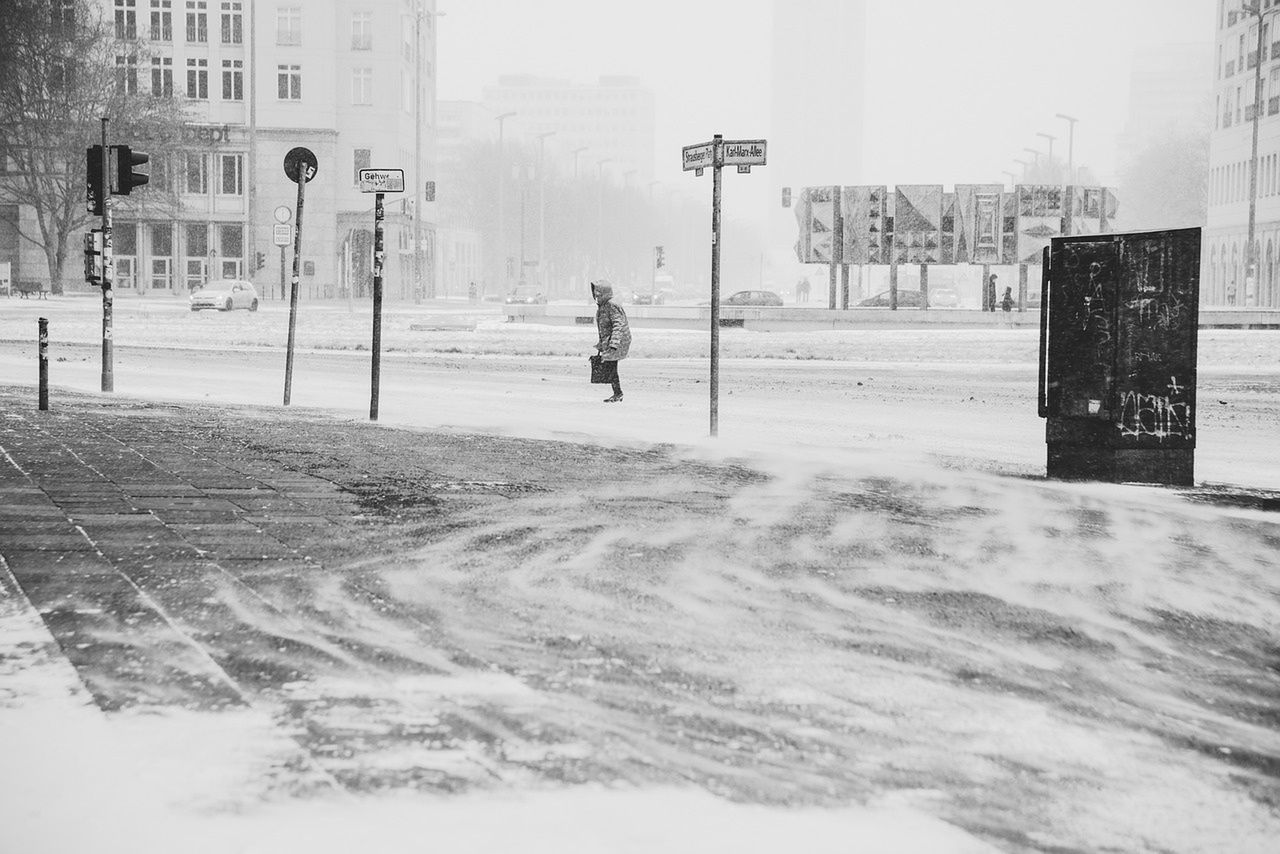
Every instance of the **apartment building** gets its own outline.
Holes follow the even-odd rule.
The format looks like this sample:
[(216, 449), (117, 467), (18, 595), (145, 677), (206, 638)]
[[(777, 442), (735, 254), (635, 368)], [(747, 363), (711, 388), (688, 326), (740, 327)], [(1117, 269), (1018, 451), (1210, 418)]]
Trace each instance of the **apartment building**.
[[(1202, 304), (1217, 306), (1280, 306), (1280, 90), (1280, 29), (1276, 25), (1280, 0), (1253, 0), (1258, 14), (1244, 11), (1237, 0), (1217, 0), (1213, 128), (1211, 132), (1208, 214), (1202, 256)], [(1247, 244), (1250, 193), (1255, 193), (1255, 223), (1256, 271), (1249, 270)], [(1251, 189), (1253, 157), (1252, 141), (1255, 118), (1258, 126), (1256, 189)], [(1262, 89), (1261, 102), (1254, 102), (1259, 75)], [(1260, 25), (1262, 48), (1258, 49)]]
[[(360, 193), (356, 178), (359, 168), (403, 168), (407, 182), (404, 197), (388, 196), (384, 243), (387, 253), (384, 277), (388, 298), (431, 295), (435, 282), (434, 223), (412, 219), (423, 210), (423, 189), (434, 160), (436, 29), (435, 0), (133, 0), (104, 0), (122, 46), (116, 68), (125, 85), (175, 93), (186, 101), (192, 119), (181, 128), (181, 151), (171, 161), (150, 162), (151, 187), (177, 191), (180, 212), (155, 215), (144, 196), (120, 198), (113, 229), (118, 289), (135, 292), (185, 294), (211, 278), (252, 278), (266, 297), (282, 295), (286, 249), (273, 244), (273, 227), (279, 219), (296, 222), (297, 187), (283, 172), (284, 155), (296, 146), (310, 149), (319, 161), (316, 177), (306, 186), (301, 241), (300, 285), (303, 298), (367, 294), (372, 278), (373, 196)], [(129, 52), (134, 39), (147, 48), (145, 57)], [(415, 266), (415, 235), (420, 237), (421, 267)]]

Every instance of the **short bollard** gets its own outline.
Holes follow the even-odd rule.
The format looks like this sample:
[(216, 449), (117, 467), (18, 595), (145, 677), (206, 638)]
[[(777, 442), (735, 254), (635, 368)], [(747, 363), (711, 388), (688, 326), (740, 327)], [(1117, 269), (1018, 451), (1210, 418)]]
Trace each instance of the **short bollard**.
[(38, 353), (39, 369), (38, 408), (42, 411), (47, 411), (49, 407), (48, 384), (48, 319), (41, 317), (38, 321)]

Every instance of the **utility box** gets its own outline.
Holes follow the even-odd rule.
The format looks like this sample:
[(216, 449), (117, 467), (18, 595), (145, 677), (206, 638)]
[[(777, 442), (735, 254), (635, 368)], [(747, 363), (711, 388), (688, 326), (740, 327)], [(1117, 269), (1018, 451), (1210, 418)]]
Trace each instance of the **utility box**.
[(1055, 237), (1044, 251), (1041, 312), (1038, 409), (1046, 420), (1047, 473), (1050, 478), (1191, 485), (1194, 471), (1196, 376), (1201, 229), (1196, 228), (1151, 232)]

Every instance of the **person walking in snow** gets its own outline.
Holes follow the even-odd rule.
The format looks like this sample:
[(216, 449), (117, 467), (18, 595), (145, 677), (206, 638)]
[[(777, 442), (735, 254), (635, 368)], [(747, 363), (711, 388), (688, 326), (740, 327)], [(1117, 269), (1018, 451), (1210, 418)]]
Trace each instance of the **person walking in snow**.
[(1014, 302), (1011, 286), (1006, 288), (1000, 304), (1002, 312), (1004, 313), (1005, 325), (1012, 328), (1012, 318), (1011, 314)]
[(596, 320), (599, 338), (596, 348), (605, 367), (612, 385), (613, 395), (605, 399), (606, 403), (619, 402), (624, 398), (618, 375), (618, 362), (627, 357), (632, 338), (626, 313), (613, 299), (613, 286), (606, 280), (591, 283), (591, 291), (597, 306)]

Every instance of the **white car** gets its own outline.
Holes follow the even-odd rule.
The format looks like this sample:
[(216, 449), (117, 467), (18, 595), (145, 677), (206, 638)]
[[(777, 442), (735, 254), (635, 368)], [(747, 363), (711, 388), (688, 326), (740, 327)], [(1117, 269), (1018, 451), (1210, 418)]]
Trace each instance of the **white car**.
[(245, 308), (252, 312), (258, 310), (259, 302), (253, 283), (243, 280), (227, 279), (210, 283), (190, 296), (190, 307), (193, 312), (203, 309), (214, 309), (222, 311), (229, 311), (239, 308)]

